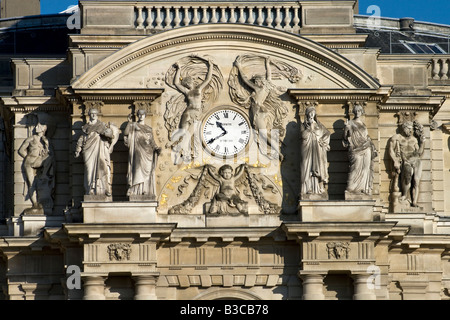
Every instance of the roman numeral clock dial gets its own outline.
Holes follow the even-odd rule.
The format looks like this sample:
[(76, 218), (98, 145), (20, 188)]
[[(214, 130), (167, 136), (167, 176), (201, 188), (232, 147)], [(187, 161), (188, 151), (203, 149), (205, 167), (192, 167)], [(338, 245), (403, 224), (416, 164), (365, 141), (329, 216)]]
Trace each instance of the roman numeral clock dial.
[(209, 116), (207, 118), (203, 125), (202, 138), (205, 145), (209, 152), (217, 156), (227, 157), (236, 155), (237, 154), (244, 150), (250, 139), (250, 127), (245, 117), (238, 112), (233, 110), (224, 110), (226, 109), (216, 111)]

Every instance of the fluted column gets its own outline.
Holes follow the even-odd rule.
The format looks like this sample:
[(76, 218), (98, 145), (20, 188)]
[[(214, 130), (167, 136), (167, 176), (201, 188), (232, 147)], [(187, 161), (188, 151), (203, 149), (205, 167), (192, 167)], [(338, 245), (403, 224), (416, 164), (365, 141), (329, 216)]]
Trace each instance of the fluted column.
[(303, 300), (325, 300), (324, 289), (324, 275), (320, 274), (300, 274), (299, 276), (303, 283)]
[(134, 299), (137, 300), (157, 300), (156, 293), (156, 286), (157, 276), (151, 275), (141, 275), (137, 276), (134, 276), (133, 278), (135, 282), (135, 294)]
[(354, 291), (353, 300), (376, 300), (376, 296), (373, 287), (372, 282), (368, 280), (371, 275), (365, 274), (354, 274), (352, 276), (354, 283)]
[(100, 276), (86, 276), (83, 278), (84, 286), (84, 293), (83, 300), (105, 300), (105, 281), (106, 277)]

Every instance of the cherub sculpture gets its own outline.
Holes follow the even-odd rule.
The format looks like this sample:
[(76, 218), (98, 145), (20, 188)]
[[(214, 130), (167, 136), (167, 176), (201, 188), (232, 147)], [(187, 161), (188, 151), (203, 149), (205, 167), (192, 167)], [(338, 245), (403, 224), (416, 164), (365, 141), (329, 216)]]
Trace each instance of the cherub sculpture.
[(241, 182), (245, 181), (245, 173), (244, 169), (246, 164), (241, 165), (237, 168), (235, 174), (232, 167), (226, 164), (219, 168), (218, 172), (217, 174), (211, 165), (207, 165), (208, 174), (213, 178), (216, 184), (218, 184), (218, 190), (212, 200), (208, 214), (223, 214), (238, 213), (247, 214), (247, 202), (243, 201), (239, 196), (236, 188)]

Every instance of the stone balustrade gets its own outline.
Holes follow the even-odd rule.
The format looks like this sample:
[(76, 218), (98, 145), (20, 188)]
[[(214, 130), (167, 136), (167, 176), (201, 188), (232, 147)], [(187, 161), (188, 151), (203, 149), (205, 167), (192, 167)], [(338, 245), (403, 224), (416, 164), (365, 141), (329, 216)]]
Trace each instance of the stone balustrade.
[(436, 80), (449, 80), (450, 75), (449, 72), (450, 60), (450, 56), (448, 55), (442, 55), (442, 57), (437, 58), (433, 58), (431, 61), (431, 79)]
[(264, 26), (291, 32), (297, 32), (300, 28), (300, 5), (296, 2), (285, 2), (274, 5), (270, 5), (258, 3), (233, 4), (229, 3), (224, 3), (195, 5), (195, 3), (183, 4), (176, 5), (164, 3), (158, 4), (154, 2), (142, 3), (135, 6), (136, 19), (135, 24), (137, 29), (158, 30), (166, 30), (185, 26), (210, 23), (234, 23)]

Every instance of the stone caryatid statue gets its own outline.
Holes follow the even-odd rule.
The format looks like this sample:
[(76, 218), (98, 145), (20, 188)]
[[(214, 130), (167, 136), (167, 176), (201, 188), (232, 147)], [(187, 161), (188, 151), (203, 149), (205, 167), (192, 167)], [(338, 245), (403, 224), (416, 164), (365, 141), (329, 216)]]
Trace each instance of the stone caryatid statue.
[(129, 121), (124, 131), (124, 144), (129, 148), (128, 165), (128, 175), (127, 173), (128, 189), (127, 194), (130, 198), (143, 198), (152, 200), (155, 199), (156, 190), (155, 187), (155, 168), (158, 156), (161, 152), (161, 148), (155, 142), (152, 129), (149, 125), (145, 124), (146, 110), (137, 110), (137, 122), (133, 122), (129, 116)]
[(413, 207), (418, 208), (419, 189), (422, 172), (422, 157), (424, 153), (424, 145), (425, 137), (422, 125), (416, 121), (406, 121), (401, 124), (400, 133), (396, 134), (389, 139), (389, 155), (393, 163), (394, 174), (393, 187), (393, 193), (394, 211), (404, 210)]
[(328, 198), (328, 194), (326, 188), (328, 181), (328, 170), (327, 153), (330, 149), (330, 132), (317, 119), (316, 110), (315, 106), (308, 106), (305, 111), (305, 117), (304, 122), (300, 124), (301, 142), (301, 189), (300, 200), (324, 200)]
[(110, 155), (118, 139), (119, 132), (117, 127), (111, 123), (106, 124), (98, 119), (98, 109), (93, 108), (88, 111), (89, 118), (88, 122), (82, 127), (82, 134), (78, 140), (76, 147), (75, 154), (76, 159), (82, 152), (84, 161), (85, 173), (84, 177), (85, 195), (94, 196), (105, 199), (112, 196), (111, 177), (111, 166)]
[(53, 207), (53, 195), (55, 184), (55, 177), (54, 152), (50, 141), (46, 136), (47, 128), (46, 124), (37, 123), (31, 136), (24, 140), (18, 151), (19, 155), (24, 158), (23, 165), (24, 174), (28, 191), (27, 194), (32, 204), (32, 208), (25, 210), (25, 214), (51, 214)]
[(217, 65), (215, 65), (211, 59), (197, 56), (190, 56), (184, 58), (177, 62), (170, 68), (166, 74), (166, 83), (171, 87), (175, 89), (181, 94), (170, 99), (167, 103), (166, 110), (164, 115), (166, 128), (168, 129), (170, 142), (166, 143), (166, 148), (171, 148), (175, 153), (175, 163), (179, 163), (180, 159), (190, 162), (195, 155), (195, 141), (192, 141), (195, 129), (195, 125), (200, 123), (202, 118), (205, 107), (217, 99), (219, 91), (222, 89), (223, 82), (223, 78)]
[(368, 134), (368, 130), (361, 117), (364, 113), (364, 109), (362, 105), (357, 102), (353, 107), (354, 118), (346, 123), (344, 130), (343, 146), (348, 148), (349, 162), (349, 174), (347, 184), (346, 194), (345, 195), (347, 200), (359, 200), (370, 199), (371, 197), (373, 186), (373, 182), (374, 160), (377, 156), (376, 148)]

